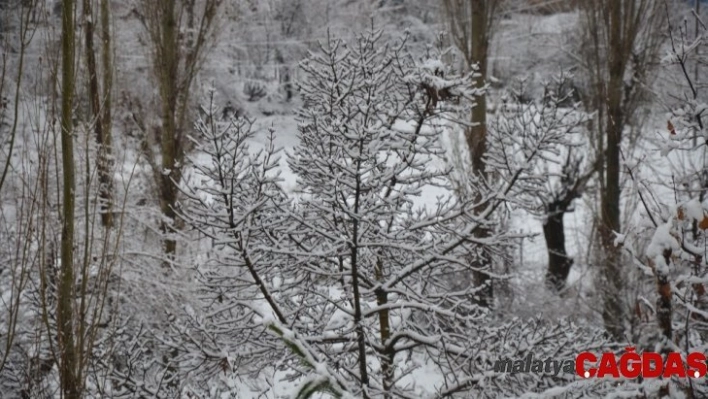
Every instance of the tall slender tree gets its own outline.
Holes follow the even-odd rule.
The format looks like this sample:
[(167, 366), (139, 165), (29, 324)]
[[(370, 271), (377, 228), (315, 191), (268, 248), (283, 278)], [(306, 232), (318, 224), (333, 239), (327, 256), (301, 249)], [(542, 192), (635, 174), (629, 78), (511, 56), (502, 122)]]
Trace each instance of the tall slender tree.
[(223, 0), (166, 0), (162, 1), (142, 0), (141, 5), (142, 22), (148, 33), (151, 42), (153, 69), (159, 91), (162, 125), (160, 131), (159, 143), (161, 160), (158, 167), (157, 159), (150, 160), (157, 185), (160, 207), (163, 217), (161, 228), (164, 235), (164, 250), (169, 260), (175, 255), (177, 243), (173, 235), (179, 228), (180, 223), (177, 219), (176, 207), (188, 143), (186, 128), (190, 120), (191, 91), (193, 83), (203, 63), (206, 52), (212, 42), (219, 8)]
[(88, 75), (88, 83), (91, 119), (98, 146), (98, 155), (96, 161), (99, 179), (99, 195), (102, 225), (110, 228), (113, 224), (112, 206), (113, 200), (112, 162), (111, 107), (112, 76), (110, 26), (109, 8), (106, 0), (101, 0), (100, 11), (101, 34), (102, 48), (101, 52), (102, 66), (101, 70), (103, 87), (99, 86), (98, 66), (94, 41), (96, 35), (93, 11), (93, 0), (83, 0), (82, 2), (86, 63)]
[[(495, 17), (504, 0), (442, 0), (443, 9), (453, 42), (463, 55), (467, 68), (476, 70), (476, 87), (483, 87), (487, 80), (489, 47), (494, 29)], [(470, 118), (471, 126), (466, 129), (465, 136), (470, 158), (472, 177), (481, 186), (488, 176), (484, 160), (487, 149), (487, 103), (486, 94), (482, 93), (476, 100), (477, 105), (471, 110)], [(475, 284), (485, 288), (480, 297), (479, 303), (488, 307), (493, 297), (492, 282), (487, 272), (478, 271), (473, 273)], [(490, 267), (491, 258), (489, 253), (485, 253), (473, 261), (474, 269), (481, 270)], [(489, 230), (481, 229), (476, 232), (477, 237), (481, 238), (489, 235)], [(481, 193), (477, 197), (477, 201), (481, 198)], [(483, 208), (479, 208), (477, 212), (482, 212)]]
[(61, 261), (57, 303), (57, 328), (59, 356), (59, 370), (61, 390), (63, 395), (68, 398), (80, 398), (81, 385), (78, 373), (78, 360), (75, 343), (73, 305), (75, 279), (74, 274), (74, 230), (75, 208), (75, 165), (73, 144), (74, 130), (72, 117), (75, 83), (74, 69), (75, 55), (75, 30), (74, 12), (75, 4), (73, 0), (62, 0), (61, 67), (61, 146), (63, 186), (62, 204)]
[(640, 103), (643, 85), (650, 75), (652, 60), (657, 54), (661, 40), (658, 34), (663, 18), (661, 10), (663, 2), (656, 0), (590, 0), (581, 3), (584, 19), (583, 23), (584, 39), (582, 53), (590, 78), (590, 98), (587, 102), (597, 113), (595, 124), (597, 130), (594, 134), (600, 180), (600, 206), (598, 226), (602, 258), (599, 263), (601, 267), (601, 286), (605, 289), (602, 314), (605, 326), (616, 338), (622, 339), (626, 312), (622, 297), (625, 284), (621, 258), (621, 249), (615, 245), (616, 233), (621, 229), (621, 150), (624, 128), (631, 123)]

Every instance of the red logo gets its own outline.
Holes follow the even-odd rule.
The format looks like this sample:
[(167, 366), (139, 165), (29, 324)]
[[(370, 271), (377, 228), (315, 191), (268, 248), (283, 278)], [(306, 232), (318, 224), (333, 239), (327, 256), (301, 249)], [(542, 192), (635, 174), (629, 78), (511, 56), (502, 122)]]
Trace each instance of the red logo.
[(626, 352), (619, 356), (610, 352), (603, 353), (599, 359), (596, 355), (590, 352), (582, 352), (576, 357), (575, 370), (577, 375), (584, 378), (602, 378), (607, 377), (618, 378), (623, 377), (633, 379), (640, 376), (644, 378), (673, 377), (686, 378), (684, 377), (701, 378), (705, 376), (708, 370), (706, 363), (706, 355), (698, 352), (691, 353), (686, 356), (685, 363), (680, 353), (673, 352), (667, 354), (665, 358), (660, 354), (651, 352), (636, 353), (634, 347), (627, 347)]

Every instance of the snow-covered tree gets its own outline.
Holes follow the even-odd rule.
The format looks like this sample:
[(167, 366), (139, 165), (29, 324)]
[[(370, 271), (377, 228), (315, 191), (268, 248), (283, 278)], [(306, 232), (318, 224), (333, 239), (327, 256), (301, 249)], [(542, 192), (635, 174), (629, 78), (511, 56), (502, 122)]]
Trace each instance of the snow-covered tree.
[[(476, 84), (480, 87), (488, 83), (489, 50), (498, 17), (504, 1), (500, 0), (481, 0), (472, 2), (461, 0), (442, 0), (442, 12), (451, 33), (451, 39), (463, 56), (465, 67), (477, 72), (475, 76)], [(472, 108), (468, 125), (464, 135), (469, 154), (470, 162), (469, 172), (474, 175), (476, 179), (483, 180), (487, 179), (488, 168), (484, 161), (489, 144), (487, 122), (487, 93), (481, 93), (478, 100), (478, 106)], [(475, 284), (484, 288), (480, 303), (490, 305), (493, 298), (493, 289), (490, 278), (484, 273), (474, 275)], [(479, 257), (477, 267), (491, 261), (490, 253)], [(491, 233), (481, 228), (475, 234), (482, 239)]]
[(165, 267), (169, 265), (177, 250), (176, 236), (181, 223), (176, 217), (176, 208), (185, 157), (189, 150), (188, 128), (191, 123), (190, 114), (192, 104), (191, 97), (194, 82), (215, 36), (215, 27), (220, 16), (221, 0), (206, 0), (202, 2), (167, 0), (162, 2), (142, 1), (138, 2), (138, 9), (141, 14), (140, 21), (145, 29), (151, 45), (151, 64), (160, 99), (161, 127), (157, 138), (159, 152), (154, 154), (153, 143), (148, 133), (143, 131), (143, 154), (149, 163), (157, 186), (157, 191), (162, 217), (160, 228), (164, 236)]
[[(470, 204), (456, 200), (449, 190), (448, 169), (435, 163), (443, 154), (440, 138), (446, 104), (467, 105), (477, 93), (470, 77), (455, 77), (438, 61), (431, 59), (417, 63), (406, 51), (405, 40), (389, 44), (381, 41), (381, 32), (369, 32), (352, 43), (331, 39), (302, 64), (306, 78), (300, 86), (304, 107), (300, 112), (299, 143), (288, 162), (298, 179), (297, 228), (294, 232), (302, 259), (309, 259), (305, 272), (315, 284), (302, 317), (314, 326), (294, 332), (307, 336), (315, 332), (323, 337), (310, 343), (317, 356), (333, 367), (348, 392), (365, 397), (391, 397), (412, 390), (400, 381), (413, 370), (415, 362), (403, 362), (404, 355), (434, 359), (445, 374), (459, 372), (459, 364), (448, 363), (447, 351), (464, 352), (464, 328), (481, 316), (472, 299), (479, 291), (473, 287), (454, 287), (455, 277), (473, 272), (462, 256), (473, 253), (481, 244), (467, 238), (483, 225), (472, 218)], [(417, 202), (425, 191), (432, 201), (425, 210)], [(417, 347), (422, 349), (414, 356), (412, 349)]]
[[(189, 389), (208, 389), (210, 378), (221, 372), (232, 378), (256, 375), (264, 368), (278, 363), (283, 348), (274, 337), (267, 334), (262, 320), (272, 318), (284, 324), (289, 324), (291, 301), (285, 293), (292, 293), (301, 282), (287, 277), (294, 275), (294, 271), (285, 269), (285, 259), (269, 249), (287, 237), (289, 205), (278, 183), (280, 179), (275, 171), (279, 160), (271, 130), (264, 148), (256, 150), (256, 134), (251, 121), (244, 117), (223, 121), (211, 100), (204, 110), (204, 118), (197, 123), (194, 138), (196, 145), (191, 170), (188, 174), (180, 216), (204, 238), (202, 246), (209, 254), (197, 259), (198, 292), (199, 308), (188, 307), (185, 316), (172, 325), (172, 330), (168, 335), (169, 345), (179, 354), (175, 360), (182, 370), (199, 370), (189, 373)], [(220, 387), (228, 391), (229, 383)]]
[[(701, 41), (687, 36), (683, 27), (677, 29), (669, 23), (670, 46), (663, 61), (670, 74), (684, 78), (684, 84), (673, 88), (684, 91), (667, 116), (666, 128), (659, 130), (657, 144), (642, 160), (659, 155), (651, 162), (634, 162), (629, 159), (624, 159), (624, 169), (632, 182), (632, 190), (640, 204), (639, 218), (615, 239), (615, 244), (629, 252), (640, 275), (651, 283), (638, 299), (635, 309), (636, 316), (646, 323), (639, 326), (633, 338), (640, 346), (656, 352), (705, 352), (708, 345), (708, 298), (706, 294), (706, 231), (708, 227), (708, 205), (705, 200), (707, 183), (706, 142), (703, 114), (707, 106), (698, 100), (699, 89), (688, 70), (689, 62), (702, 61), (693, 50)], [(672, 378), (654, 388), (657, 396), (674, 398), (685, 397), (702, 397), (708, 395), (708, 388), (703, 384), (683, 379)]]
[(475, 238), (475, 230), (488, 227), (495, 209), (509, 198), (515, 186), (522, 181), (534, 159), (555, 143), (547, 134), (528, 138), (529, 151), (518, 154), (522, 159), (500, 183), (466, 187), (478, 190), (475, 196), (458, 196), (445, 161), (441, 138), (443, 129), (460, 126), (458, 115), (467, 115), (478, 90), (474, 86), (472, 76), (457, 76), (433, 56), (419, 61), (406, 52), (405, 39), (391, 44), (381, 41), (381, 32), (369, 32), (351, 43), (331, 39), (301, 64), (305, 77), (300, 88), (304, 105), (299, 114), (299, 144), (288, 158), (288, 164), (297, 177), (297, 202), (290, 217), (294, 220), (287, 239), (275, 242), (273, 252), (293, 257), (282, 269), (293, 270), (303, 284), (289, 296), (300, 304), (291, 315), (273, 321), (269, 326), (305, 365), (294, 369), (307, 378), (299, 390), (303, 398), (314, 391), (326, 391), (337, 397), (412, 397), (426, 392), (411, 379), (417, 367), (434, 368), (441, 379), (432, 386), (444, 396), (462, 394), (484, 379), (485, 365), (478, 361), (488, 353), (476, 338), (487, 334), (485, 312), (478, 304), (479, 287), (464, 283), (473, 272), (489, 273), (471, 266), (482, 249), (498, 246), (507, 238), (501, 233), (483, 239)]

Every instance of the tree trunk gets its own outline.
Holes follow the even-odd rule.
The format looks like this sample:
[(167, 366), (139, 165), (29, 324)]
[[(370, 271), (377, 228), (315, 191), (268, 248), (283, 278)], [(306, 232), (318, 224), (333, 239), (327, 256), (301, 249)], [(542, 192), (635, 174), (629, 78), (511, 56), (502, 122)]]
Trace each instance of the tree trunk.
[(600, 235), (605, 256), (603, 262), (603, 274), (606, 293), (603, 311), (603, 318), (606, 329), (616, 338), (623, 339), (624, 307), (622, 301), (622, 292), (624, 285), (622, 270), (620, 248), (614, 245), (615, 237), (614, 231), (620, 231), (620, 149), (624, 124), (624, 113), (622, 101), (622, 91), (624, 87), (624, 74), (627, 63), (624, 52), (628, 51), (627, 45), (622, 38), (622, 3), (617, 1), (610, 1), (609, 8), (609, 75), (606, 103), (607, 109), (606, 138), (606, 153), (604, 159), (604, 184), (601, 194), (601, 214)]
[(565, 244), (564, 222), (563, 219), (568, 207), (563, 204), (556, 202), (547, 207), (548, 216), (543, 228), (549, 259), (548, 268), (546, 278), (547, 285), (558, 292), (564, 288), (570, 269), (573, 264), (573, 259), (568, 256), (566, 251)]
[(175, 14), (175, 0), (165, 0), (155, 7), (163, 7), (160, 24), (162, 33), (160, 55), (162, 59), (158, 61), (158, 72), (160, 91), (162, 103), (162, 128), (161, 133), (162, 171), (160, 171), (160, 205), (164, 219), (161, 224), (161, 230), (166, 236), (164, 240), (164, 250), (168, 260), (172, 260), (176, 252), (176, 240), (169, 235), (176, 231), (176, 214), (175, 210), (178, 194), (178, 185), (181, 180), (182, 157), (181, 140), (176, 114), (178, 106), (178, 69), (180, 56), (178, 52), (178, 25)]
[[(389, 346), (389, 340), (391, 336), (390, 325), (390, 313), (388, 308), (382, 308), (379, 312), (380, 338), (383, 351), (381, 361), (382, 386), (384, 391), (384, 399), (391, 399), (391, 395), (390, 391), (393, 386), (394, 374), (393, 369), (395, 353), (393, 346)], [(376, 293), (377, 301), (377, 306), (382, 307), (389, 303), (388, 302), (387, 292), (379, 288)], [(375, 274), (377, 281), (383, 281), (383, 262), (380, 257), (376, 263)]]
[[(477, 87), (483, 87), (487, 79), (488, 57), (488, 35), (487, 28), (488, 24), (487, 17), (487, 11), (483, 1), (473, 1), (471, 8), (471, 43), (469, 64), (477, 63), (479, 75), (475, 82)], [(471, 118), (471, 122), (478, 124), (468, 129), (466, 137), (471, 157), (473, 172), (482, 176), (486, 176), (486, 170), (483, 158), (487, 149), (487, 133), (486, 96), (484, 94), (476, 98), (477, 105), (472, 109)]]
[(112, 112), (113, 74), (112, 48), (111, 34), (109, 0), (101, 0), (100, 9), (102, 50), (103, 104), (101, 117), (102, 131), (103, 135), (99, 144), (100, 147), (98, 168), (101, 190), (100, 194), (106, 205), (102, 213), (102, 222), (105, 227), (112, 227), (114, 223), (113, 219), (114, 215), (112, 210), (113, 204), (113, 181), (112, 177), (113, 165), (112, 138)]
[[(366, 340), (363, 322), (363, 318), (359, 280), (358, 247), (359, 221), (354, 218), (352, 229), (352, 242), (350, 246), (351, 276), (352, 291), (354, 308), (354, 321), (358, 350), (358, 362), (363, 399), (369, 399), (368, 390), (369, 383), (367, 355), (366, 354)], [(361, 194), (360, 182), (357, 178), (354, 208), (354, 214), (359, 214), (359, 198)], [(357, 164), (357, 171), (361, 168), (360, 161)]]
[[(95, 31), (92, 12), (92, 0), (83, 0), (82, 4), (84, 17), (84, 28), (86, 57), (89, 80), (89, 92), (91, 111), (91, 118), (93, 122), (98, 148), (97, 166), (99, 181), (99, 190), (100, 212), (103, 226), (111, 227), (113, 222), (111, 213), (112, 205), (111, 149), (110, 130), (110, 126), (106, 126), (105, 113), (101, 113), (101, 98), (110, 96), (109, 91), (104, 87), (105, 93), (102, 97), (98, 82), (97, 60), (95, 55), (94, 36)], [(103, 55), (111, 51), (104, 47)], [(104, 58), (104, 82), (106, 72)], [(110, 104), (104, 104), (104, 107), (110, 107)], [(106, 7), (102, 7), (102, 13)], [(103, 30), (104, 34), (106, 30), (104, 26)]]
[(72, 114), (74, 87), (74, 0), (63, 0), (61, 44), (62, 52), (61, 144), (62, 152), (63, 190), (61, 250), (61, 275), (59, 281), (57, 304), (57, 324), (59, 359), (60, 364), (59, 371), (61, 392), (65, 398), (77, 399), (81, 397), (81, 387), (75, 343), (73, 321), (74, 265), (73, 249), (74, 243), (75, 180), (74, 167)]
[[(663, 270), (660, 270), (655, 267), (656, 272), (658, 297), (656, 307), (657, 321), (663, 336), (669, 341), (673, 340), (672, 319), (672, 292), (669, 277)], [(671, 250), (667, 249), (663, 254), (664, 260), (667, 266), (671, 264)]]
[[(467, 60), (469, 64), (477, 63), (479, 76), (476, 81), (477, 87), (483, 87), (487, 78), (489, 36), (488, 27), (488, 13), (486, 1), (472, 1), (470, 7), (471, 30), (469, 56)], [(487, 149), (487, 137), (486, 94), (482, 95), (476, 98), (477, 105), (471, 111), (471, 122), (477, 124), (466, 131), (466, 139), (470, 156), (474, 177), (481, 185), (487, 177), (484, 159)], [(493, 300), (493, 288), (491, 279), (488, 274), (481, 271), (475, 271), (473, 277), (476, 286), (483, 288), (479, 294), (478, 305), (486, 307), (490, 306)], [(491, 268), (491, 256), (487, 251), (483, 250), (476, 259), (472, 259), (472, 267), (478, 270)], [(487, 229), (478, 229), (474, 236), (478, 238), (488, 237), (490, 233)], [(480, 207), (476, 212), (482, 212), (484, 207)], [(476, 200), (482, 200), (480, 195)]]

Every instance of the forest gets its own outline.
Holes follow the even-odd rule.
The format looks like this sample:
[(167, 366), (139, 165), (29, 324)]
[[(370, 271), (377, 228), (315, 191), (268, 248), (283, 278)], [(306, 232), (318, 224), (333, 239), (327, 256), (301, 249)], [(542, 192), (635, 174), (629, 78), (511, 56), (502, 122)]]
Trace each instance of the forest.
[[(708, 97), (708, 3), (697, 0), (0, 0), (0, 399), (241, 399), (648, 398), (708, 399), (705, 359), (708, 349), (708, 129), (704, 127)], [(642, 359), (677, 369), (682, 373), (653, 372)], [(616, 359), (621, 375), (607, 371)]]

